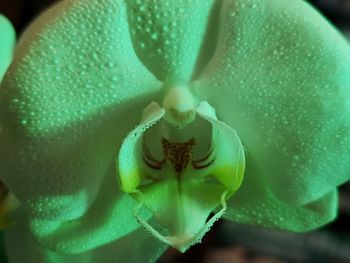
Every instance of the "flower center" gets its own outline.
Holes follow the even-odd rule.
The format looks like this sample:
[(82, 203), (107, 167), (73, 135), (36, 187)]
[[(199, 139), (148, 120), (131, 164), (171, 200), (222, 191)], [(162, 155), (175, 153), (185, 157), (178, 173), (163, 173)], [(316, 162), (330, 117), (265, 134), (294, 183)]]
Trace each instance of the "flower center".
[(144, 147), (143, 159), (146, 165), (151, 168), (157, 170), (162, 169), (163, 165), (167, 162), (169, 162), (173, 165), (174, 169), (178, 174), (184, 171), (190, 163), (192, 169), (197, 169), (195, 170), (206, 168), (214, 163), (215, 159), (213, 156), (213, 149), (210, 147), (208, 153), (202, 158), (194, 160), (194, 148), (196, 145), (196, 141), (193, 137), (188, 141), (183, 143), (171, 142), (164, 138), (162, 138), (162, 142), (163, 152), (164, 159), (160, 160), (156, 160), (152, 155), (147, 147)]
[(182, 172), (188, 165), (191, 161), (193, 157), (193, 147), (195, 144), (195, 139), (193, 138), (188, 141), (184, 143), (174, 143), (169, 141), (164, 138), (162, 140), (163, 151), (165, 160), (169, 161), (174, 167), (175, 171), (178, 173)]
[[(122, 190), (129, 194), (139, 203), (133, 212), (139, 223), (152, 233), (155, 237), (171, 246), (183, 251), (200, 240), (216, 220), (220, 218), (226, 209), (226, 199), (232, 196), (239, 187), (242, 181), (244, 168), (244, 154), (243, 147), (235, 131), (224, 123), (218, 120), (214, 109), (206, 102), (197, 103), (187, 88), (178, 86), (169, 90), (163, 101), (163, 108), (153, 101), (144, 111), (140, 125), (135, 128), (125, 139), (121, 147), (117, 163), (121, 186)], [(145, 208), (151, 212), (160, 226), (160, 229), (151, 225), (141, 217), (139, 212), (140, 208)], [(215, 213), (212, 218), (208, 218), (211, 213)]]
[(144, 151), (143, 160), (150, 168), (161, 169), (165, 162), (170, 162), (173, 166), (177, 174), (181, 173), (188, 165), (191, 161), (193, 157), (193, 148), (195, 144), (195, 139), (193, 138), (188, 141), (184, 143), (175, 143), (171, 142), (164, 138), (163, 137), (161, 143), (162, 143), (164, 159), (161, 161), (156, 161), (145, 147)]

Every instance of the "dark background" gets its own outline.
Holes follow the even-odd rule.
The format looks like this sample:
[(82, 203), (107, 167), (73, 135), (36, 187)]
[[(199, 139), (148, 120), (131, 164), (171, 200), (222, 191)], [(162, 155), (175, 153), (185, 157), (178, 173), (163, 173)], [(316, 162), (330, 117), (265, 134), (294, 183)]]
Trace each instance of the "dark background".
[[(350, 183), (340, 187), (340, 212), (336, 221), (318, 230), (305, 234), (297, 234), (278, 231), (273, 231), (260, 228), (241, 225), (226, 221), (219, 221), (205, 237), (201, 245), (196, 245), (183, 255), (172, 249), (167, 250), (158, 263), (188, 262), (203, 263), (280, 263), (284, 262), (295, 263), (301, 262), (314, 263), (350, 263)], [(15, 26), (19, 35), (35, 16), (55, 1), (51, 0), (0, 0), (0, 12), (9, 18)], [(350, 0), (309, 0), (317, 8), (331, 21), (350, 38)]]

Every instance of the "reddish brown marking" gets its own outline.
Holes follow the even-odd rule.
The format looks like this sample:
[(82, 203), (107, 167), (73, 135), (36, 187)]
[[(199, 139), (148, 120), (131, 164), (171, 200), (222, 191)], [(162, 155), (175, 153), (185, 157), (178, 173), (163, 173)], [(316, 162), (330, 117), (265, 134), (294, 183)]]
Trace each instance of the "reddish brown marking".
[(174, 143), (170, 142), (164, 138), (162, 138), (162, 143), (163, 149), (164, 159), (168, 160), (172, 163), (174, 167), (176, 172), (181, 172), (186, 169), (186, 168), (191, 161), (193, 157), (193, 147), (196, 143), (195, 144), (195, 139), (193, 138), (188, 141), (184, 143)]
[(214, 163), (215, 159), (214, 157), (213, 159), (206, 163), (201, 165), (198, 165), (194, 160), (192, 163), (193, 168), (196, 169), (201, 169), (205, 168), (209, 166), (213, 163)]
[(198, 164), (199, 163), (207, 160), (213, 152), (213, 149), (211, 148), (209, 148), (209, 150), (207, 154), (202, 158), (197, 160), (193, 160), (192, 163)]
[(159, 161), (154, 158), (151, 154), (145, 144), (143, 146), (143, 160), (147, 166), (148, 165), (151, 168), (159, 170), (161, 169), (165, 160)]
[(157, 162), (157, 164), (153, 164), (151, 163), (143, 157), (143, 161), (144, 161), (146, 165), (153, 169), (159, 170), (162, 169), (162, 164), (158, 164)]
[(180, 173), (186, 169), (189, 163), (191, 163), (194, 169), (202, 169), (207, 167), (211, 165), (215, 161), (215, 157), (212, 157), (213, 153), (213, 148), (209, 145), (209, 150), (207, 154), (202, 158), (197, 160), (193, 160), (193, 149), (196, 144), (195, 138), (193, 138), (184, 143), (175, 143), (171, 142), (164, 138), (162, 138), (162, 144), (164, 159), (160, 161), (155, 159), (150, 153), (148, 149), (144, 144), (143, 149), (143, 160), (148, 167), (158, 170), (162, 169), (163, 166), (167, 159), (173, 165), (176, 172)]

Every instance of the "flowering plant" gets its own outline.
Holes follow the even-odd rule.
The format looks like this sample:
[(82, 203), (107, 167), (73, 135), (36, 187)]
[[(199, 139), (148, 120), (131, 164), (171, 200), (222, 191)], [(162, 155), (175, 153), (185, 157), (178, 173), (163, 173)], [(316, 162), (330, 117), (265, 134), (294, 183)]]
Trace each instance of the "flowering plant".
[[(24, 33), (17, 47), (13, 62), (3, 80), (0, 91), (0, 177), (23, 205), (14, 216), (17, 224), (8, 231), (6, 248), (11, 262), (43, 261), (52, 262), (119, 262), (127, 256), (129, 261), (154, 261), (168, 244), (183, 252), (199, 241), (217, 219), (224, 218), (237, 222), (294, 231), (308, 231), (335, 219), (337, 206), (337, 186), (349, 179), (349, 130), (350, 48), (346, 40), (308, 4), (300, 0), (171, 1), (67, 0), (60, 2), (41, 15)], [(14, 252), (21, 241), (21, 256)]]

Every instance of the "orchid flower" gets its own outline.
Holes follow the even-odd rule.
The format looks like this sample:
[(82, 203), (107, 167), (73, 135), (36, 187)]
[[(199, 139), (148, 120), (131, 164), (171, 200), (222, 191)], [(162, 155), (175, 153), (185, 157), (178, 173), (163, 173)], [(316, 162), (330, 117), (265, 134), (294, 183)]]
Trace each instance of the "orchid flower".
[[(23, 205), (14, 216), (17, 224), (8, 230), (6, 242), (9, 261), (20, 262), (25, 257), (27, 262), (78, 262), (119, 262), (127, 257), (130, 262), (150, 262), (155, 260), (168, 245), (182, 252), (199, 242), (216, 220), (222, 218), (242, 223), (299, 232), (308, 231), (328, 223), (337, 216), (337, 186), (349, 180), (350, 128), (350, 45), (323, 17), (302, 0), (141, 1), (103, 0), (65, 0), (58, 3), (40, 16), (26, 31), (19, 42), (13, 62), (0, 88), (0, 118), (2, 129), (0, 140), (0, 177)], [(19, 245), (23, 250), (20, 256), (16, 251)]]

